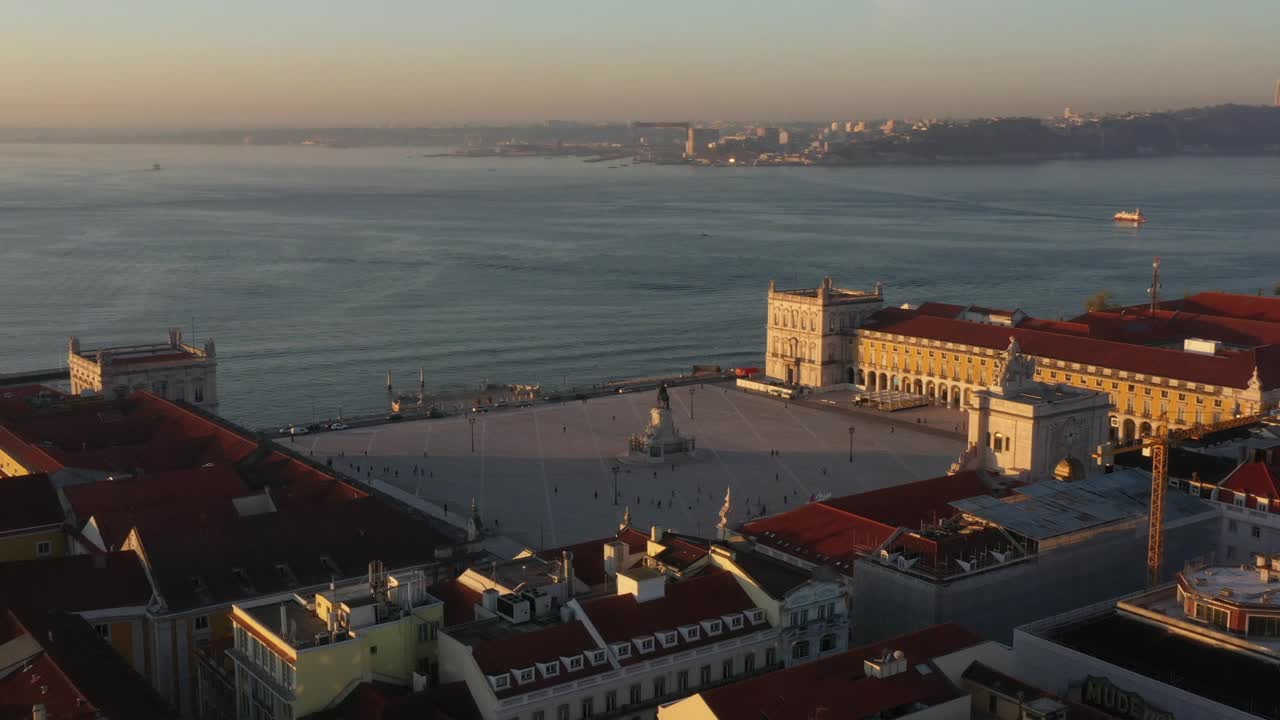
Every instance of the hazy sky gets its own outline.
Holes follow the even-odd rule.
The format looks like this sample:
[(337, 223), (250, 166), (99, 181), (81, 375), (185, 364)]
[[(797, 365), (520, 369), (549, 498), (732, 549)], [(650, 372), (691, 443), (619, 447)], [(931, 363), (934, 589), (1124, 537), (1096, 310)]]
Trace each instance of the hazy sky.
[(880, 116), (1043, 115), (1069, 105), (1079, 110), (1157, 109), (1224, 102), (1269, 103), (1280, 68), (1280, 0), (633, 0), (360, 0), (0, 0), (0, 124), (73, 126), (416, 123), (569, 119), (844, 119)]

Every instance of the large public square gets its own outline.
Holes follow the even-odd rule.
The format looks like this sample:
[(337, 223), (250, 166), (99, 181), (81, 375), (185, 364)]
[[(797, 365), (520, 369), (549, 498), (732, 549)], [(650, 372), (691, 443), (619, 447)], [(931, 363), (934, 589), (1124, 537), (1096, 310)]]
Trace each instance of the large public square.
[[(937, 408), (883, 415), (810, 406), (744, 393), (726, 384), (672, 388), (670, 393), (671, 411), (680, 433), (696, 438), (697, 450), (694, 458), (657, 464), (620, 462), (631, 435), (641, 433), (657, 400), (651, 391), (495, 410), (479, 414), (357, 428), (298, 437), (292, 446), (354, 477), (382, 479), (443, 508), (459, 519), (475, 499), (487, 526), (527, 546), (540, 548), (583, 541), (613, 533), (627, 506), (637, 526), (659, 525), (702, 536), (714, 529), (727, 487), (732, 489), (732, 522), (779, 512), (828, 494), (838, 496), (942, 475), (964, 447), (961, 435), (915, 427), (913, 417), (931, 417), (932, 424), (962, 422), (958, 414)], [(614, 505), (615, 464), (619, 501)]]

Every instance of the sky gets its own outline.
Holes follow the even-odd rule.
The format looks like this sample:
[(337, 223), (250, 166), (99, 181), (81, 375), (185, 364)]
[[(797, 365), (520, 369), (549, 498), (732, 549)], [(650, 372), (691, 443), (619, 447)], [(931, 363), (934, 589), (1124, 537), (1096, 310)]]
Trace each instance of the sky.
[(0, 125), (15, 127), (193, 127), (492, 123), (571, 119), (587, 121), (653, 119), (796, 121), (896, 117), (963, 117), (1056, 114), (1064, 107), (1095, 112), (1160, 109), (1231, 102), (1269, 104), (1280, 72), (1280, 0), (731, 0), (474, 0), (470, 2), (427, 0), (0, 0)]

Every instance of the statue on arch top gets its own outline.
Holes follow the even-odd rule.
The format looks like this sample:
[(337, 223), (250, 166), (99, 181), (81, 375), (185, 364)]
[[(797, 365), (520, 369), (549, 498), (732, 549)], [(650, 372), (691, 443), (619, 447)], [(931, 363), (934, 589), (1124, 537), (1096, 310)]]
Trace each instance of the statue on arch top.
[(1001, 361), (995, 384), (1002, 389), (1014, 389), (1034, 379), (1034, 362), (1022, 353), (1021, 347), (1016, 338), (1011, 336), (1009, 345), (1006, 349), (1003, 360)]

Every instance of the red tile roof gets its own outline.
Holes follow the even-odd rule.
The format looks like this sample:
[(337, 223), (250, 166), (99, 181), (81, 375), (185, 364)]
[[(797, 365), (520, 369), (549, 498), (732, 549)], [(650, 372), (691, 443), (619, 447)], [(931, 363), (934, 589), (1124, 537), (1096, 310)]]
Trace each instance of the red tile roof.
[(603, 546), (611, 542), (620, 541), (627, 545), (631, 554), (646, 554), (648, 535), (627, 527), (613, 536), (555, 548), (546, 549), (538, 553), (539, 557), (550, 560), (559, 560), (563, 551), (573, 552), (572, 562), (574, 575), (589, 586), (600, 586), (606, 581), (603, 559)]
[[(660, 631), (673, 631), (682, 626), (718, 618), (723, 615), (742, 612), (756, 606), (731, 573), (715, 571), (690, 579), (666, 584), (663, 597), (640, 603), (630, 594), (610, 596), (583, 603), (583, 609), (605, 643), (621, 642)], [(635, 653), (624, 664), (639, 662), (665, 654), (683, 651), (689, 647), (711, 642), (718, 642), (732, 635), (727, 629), (720, 635), (709, 638), (704, 634), (700, 640), (689, 644), (682, 637), (675, 647), (663, 648), (655, 643), (655, 652), (642, 655)], [(745, 623), (741, 632), (751, 632), (757, 629)]]
[(0, 638), (7, 639), (28, 635), (39, 645), (39, 650), (23, 667), (0, 679), (0, 720), (29, 720), (34, 704), (44, 704), (49, 718), (84, 720), (103, 717), (118, 718), (170, 718), (175, 716), (154, 691), (114, 650), (103, 641), (86, 621), (74, 614), (38, 611), (9, 611), (0, 612)]
[(743, 526), (742, 531), (757, 542), (811, 562), (832, 566), (846, 574), (851, 574), (853, 561), (882, 544), (900, 526), (915, 530), (923, 523), (957, 514), (950, 502), (988, 493), (989, 489), (977, 472), (967, 471), (805, 505), (791, 511), (753, 521)]
[(874, 314), (864, 326), (864, 330), (967, 345), (1002, 351), (1009, 345), (1009, 337), (1016, 337), (1024, 352), (1033, 356), (1208, 384), (1239, 388), (1246, 387), (1255, 367), (1259, 368), (1264, 388), (1280, 387), (1280, 354), (1271, 351), (1275, 346), (1252, 350), (1210, 356), (1176, 350), (1019, 327), (1014, 328), (922, 315), (915, 311), (887, 308)]
[(475, 606), (481, 602), (481, 593), (469, 587), (455, 578), (431, 586), (427, 591), (433, 596), (441, 600), (444, 604), (444, 615), (443, 619), (445, 627), (461, 624), (475, 620)]
[(56, 491), (44, 473), (10, 478), (0, 478), (0, 536), (11, 533), (19, 533), (36, 529), (60, 526), (65, 519)]
[(335, 707), (304, 716), (306, 720), (480, 720), (481, 716), (464, 682), (449, 683), (415, 694), (407, 687), (373, 681), (360, 683), (344, 700)]
[[(501, 638), (478, 643), (472, 647), (473, 656), (477, 664), (484, 673), (494, 675), (515, 669), (533, 667), (536, 662), (558, 661), (559, 657), (577, 655), (599, 647), (584, 624), (577, 620), (529, 632), (516, 632)], [(578, 674), (566, 674), (564, 667), (554, 681), (562, 682), (567, 678), (575, 678)], [(584, 676), (591, 669), (584, 660)], [(519, 686), (522, 690), (531, 686)], [(603, 670), (611, 669), (606, 665)]]
[[(1232, 492), (1275, 500), (1280, 498), (1280, 468), (1258, 461), (1242, 464), (1223, 480), (1220, 487)], [(1231, 502), (1233, 498), (1223, 496), (1222, 501)], [(1248, 506), (1253, 507), (1253, 500), (1249, 499)]]
[(1280, 324), (1280, 297), (1217, 292), (1201, 292), (1185, 298), (1161, 302), (1159, 308), (1170, 310), (1179, 310), (1217, 316), (1255, 320)]
[[(717, 718), (725, 720), (766, 716), (771, 720), (811, 720), (816, 717), (836, 720), (865, 718), (917, 703), (934, 705), (963, 695), (931, 661), (982, 642), (978, 635), (958, 625), (946, 624), (930, 627), (912, 634), (866, 646), (785, 670), (769, 673), (703, 692), (701, 697)], [(885, 649), (904, 652), (908, 669), (889, 678), (879, 679), (865, 675), (864, 661), (880, 656)], [(916, 666), (929, 664), (931, 672), (922, 675)]]
[(133, 551), (119, 551), (110, 553), (0, 563), (0, 606), (31, 608), (77, 612), (146, 606), (152, 597), (152, 588), (139, 557)]
[(1182, 311), (1157, 310), (1153, 316), (1148, 307), (1136, 310), (1128, 309), (1121, 311), (1091, 312), (1075, 319), (1074, 323), (1085, 325), (1091, 337), (1129, 343), (1148, 344), (1157, 342), (1178, 345), (1186, 338), (1214, 340), (1236, 346), (1251, 347), (1280, 343), (1280, 323), (1200, 314)]
[(426, 521), (371, 497), (343, 503), (307, 506), (279, 512), (238, 518), (231, 524), (214, 523), (207, 526), (180, 524), (162, 527), (158, 522), (139, 530), (144, 553), (158, 592), (170, 611), (239, 601), (253, 597), (327, 583), (335, 574), (340, 578), (357, 577), (367, 571), (368, 563), (378, 559), (391, 569), (435, 562), (435, 548), (453, 543)]

